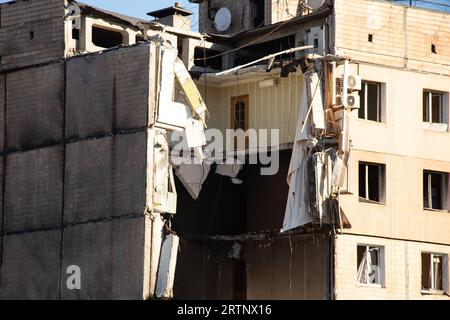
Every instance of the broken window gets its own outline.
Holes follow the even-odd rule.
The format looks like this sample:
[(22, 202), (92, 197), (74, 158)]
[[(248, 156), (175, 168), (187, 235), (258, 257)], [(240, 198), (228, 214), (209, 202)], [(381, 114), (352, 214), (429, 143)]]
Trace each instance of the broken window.
[(380, 122), (382, 121), (381, 95), (381, 84), (373, 82), (362, 82), (362, 89), (360, 95), (361, 106), (358, 112), (359, 119), (362, 119)]
[(111, 30), (93, 26), (92, 29), (92, 43), (96, 46), (104, 48), (109, 48), (117, 46), (123, 44), (123, 36), (121, 32)]
[(429, 253), (422, 252), (421, 256), (422, 268), (422, 289), (430, 291), (446, 291), (448, 288), (448, 256), (443, 254)]
[(253, 27), (255, 28), (260, 27), (264, 25), (265, 15), (265, 0), (251, 0), (251, 11)]
[(379, 164), (367, 163), (359, 162), (359, 197), (364, 200), (374, 202), (381, 203), (385, 203), (385, 165)]
[(429, 171), (424, 171), (423, 177), (424, 207), (425, 209), (444, 210), (448, 210), (448, 197), (449, 175), (448, 173), (433, 172)]
[(363, 245), (357, 245), (357, 282), (360, 284), (365, 284), (369, 285), (371, 284), (378, 285), (382, 286), (384, 281), (384, 248), (379, 246)]
[(231, 129), (237, 130), (240, 129), (247, 131), (248, 129), (248, 106), (249, 96), (245, 94), (244, 96), (234, 97), (231, 98), (231, 113), (230, 117), (231, 121)]
[(425, 90), (423, 93), (423, 121), (429, 123), (447, 123), (444, 117), (444, 94), (439, 92), (427, 91)]
[(222, 57), (221, 52), (211, 49), (207, 49), (200, 47), (196, 47), (195, 50), (195, 54), (194, 63), (197, 67), (206, 68), (214, 70), (222, 70)]
[(72, 29), (72, 39), (77, 40), (81, 39), (80, 38), (80, 30), (78, 29), (74, 29), (76, 28)]

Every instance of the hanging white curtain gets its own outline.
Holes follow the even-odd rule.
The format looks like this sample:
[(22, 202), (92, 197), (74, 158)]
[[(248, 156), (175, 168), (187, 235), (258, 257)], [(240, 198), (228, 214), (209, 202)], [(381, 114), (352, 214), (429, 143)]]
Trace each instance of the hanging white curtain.
[(289, 186), (289, 191), (282, 231), (283, 232), (308, 224), (314, 221), (309, 214), (307, 194), (308, 182), (307, 159), (307, 142), (311, 135), (309, 125), (304, 126), (304, 130), (302, 131), (303, 123), (307, 121), (308, 105), (305, 78), (303, 75), (302, 79), (301, 96), (301, 103), (294, 146), (287, 178), (287, 182)]

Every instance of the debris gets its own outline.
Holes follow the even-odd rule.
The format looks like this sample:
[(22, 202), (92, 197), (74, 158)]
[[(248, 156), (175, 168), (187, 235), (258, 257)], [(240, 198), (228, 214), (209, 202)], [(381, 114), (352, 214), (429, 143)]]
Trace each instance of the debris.
[(165, 236), (161, 249), (156, 286), (155, 296), (160, 299), (169, 299), (173, 298), (173, 287), (179, 243), (179, 237), (170, 233)]
[(232, 259), (240, 259), (241, 257), (242, 245), (239, 243), (235, 243), (230, 250), (228, 254), (228, 257)]
[(211, 165), (205, 162), (199, 164), (183, 164), (175, 168), (175, 172), (178, 177), (183, 185), (195, 201), (199, 196), (202, 189), (203, 184), (206, 180), (209, 174)]

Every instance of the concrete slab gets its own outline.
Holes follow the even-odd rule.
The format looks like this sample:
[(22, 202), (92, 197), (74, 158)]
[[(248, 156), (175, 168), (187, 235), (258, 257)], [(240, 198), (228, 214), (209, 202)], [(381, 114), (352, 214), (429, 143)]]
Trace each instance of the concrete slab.
[(5, 117), (4, 113), (5, 109), (6, 96), (5, 89), (6, 80), (4, 75), (0, 75), (0, 152), (3, 152), (4, 148), (4, 142), (5, 134), (4, 136), (5, 122)]
[(45, 231), (5, 236), (4, 239), (3, 263), (0, 267), (0, 299), (12, 299), (33, 300), (40, 299), (51, 300), (58, 299), (60, 256), (60, 231)]
[(41, 229), (46, 228), (54, 228), (60, 226), (62, 213), (63, 159), (63, 146), (53, 147), (11, 154), (7, 155), (6, 162), (6, 179), (4, 223), (6, 232), (12, 232)]
[[(143, 299), (144, 271), (144, 217), (142, 217), (115, 219), (111, 221), (79, 225), (65, 229), (63, 239), (63, 257), (61, 287), (61, 299)], [(69, 276), (66, 272), (67, 268), (72, 265), (80, 266), (81, 275), (81, 290), (68, 290), (66, 283)]]
[(116, 216), (144, 213), (146, 200), (146, 168), (147, 136), (146, 131), (135, 133), (78, 142), (67, 145), (65, 192), (65, 211), (64, 215), (66, 223), (76, 223)]
[(64, 95), (64, 63), (57, 63), (46, 66), (37, 67), (11, 73), (7, 75), (7, 104), (6, 109), (7, 139), (6, 144), (8, 149), (23, 149), (63, 141), (63, 117)]
[(64, 57), (65, 46), (64, 39), (64, 30), (63, 15), (56, 18), (38, 20), (0, 28), (0, 56), (2, 57), (1, 68), (6, 70), (39, 64), (58, 60)]
[(121, 130), (125, 130), (145, 127), (148, 123), (150, 64), (150, 47), (146, 45), (140, 45), (107, 52), (97, 55), (91, 55), (73, 58), (67, 62), (66, 136), (70, 138), (83, 137), (90, 137)]

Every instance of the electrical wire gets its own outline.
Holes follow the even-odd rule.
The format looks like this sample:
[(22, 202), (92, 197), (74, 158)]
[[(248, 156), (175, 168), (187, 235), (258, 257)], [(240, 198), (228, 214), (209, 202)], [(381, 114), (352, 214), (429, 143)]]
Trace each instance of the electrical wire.
[(260, 41), (265, 39), (277, 31), (289, 22), (291, 20), (286, 20), (278, 25), (277, 27), (261, 37), (254, 40), (246, 44), (233, 49), (228, 50), (219, 54), (214, 55), (206, 58), (197, 58), (193, 60), (199, 60), (216, 58), (224, 55), (229, 53), (237, 51), (252, 45)]

